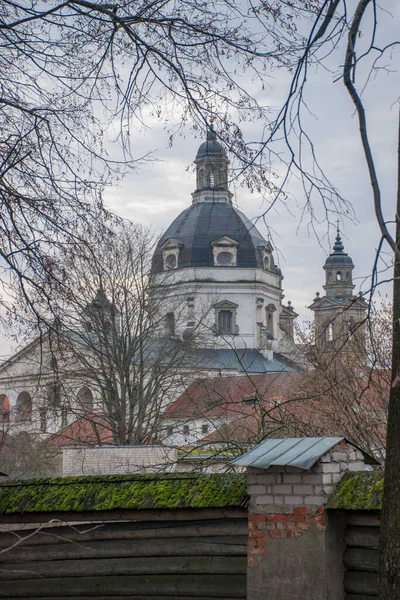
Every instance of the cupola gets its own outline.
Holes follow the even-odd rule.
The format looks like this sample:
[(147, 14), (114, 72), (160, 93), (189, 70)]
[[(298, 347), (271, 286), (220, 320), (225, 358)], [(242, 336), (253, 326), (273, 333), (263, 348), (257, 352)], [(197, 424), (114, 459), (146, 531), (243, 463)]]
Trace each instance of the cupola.
[(337, 234), (333, 248), (333, 252), (329, 255), (324, 264), (325, 276), (325, 283), (324, 287), (327, 297), (336, 298), (348, 298), (352, 296), (354, 287), (352, 280), (352, 272), (354, 268), (353, 262), (350, 256), (344, 252), (344, 246), (341, 239), (339, 228), (337, 228)]
[(232, 195), (228, 189), (228, 169), (229, 161), (224, 148), (218, 140), (212, 122), (208, 128), (206, 141), (201, 144), (197, 152), (196, 157), (194, 162), (196, 166), (196, 189), (192, 196), (194, 205), (200, 202), (224, 202), (230, 204), (232, 203)]

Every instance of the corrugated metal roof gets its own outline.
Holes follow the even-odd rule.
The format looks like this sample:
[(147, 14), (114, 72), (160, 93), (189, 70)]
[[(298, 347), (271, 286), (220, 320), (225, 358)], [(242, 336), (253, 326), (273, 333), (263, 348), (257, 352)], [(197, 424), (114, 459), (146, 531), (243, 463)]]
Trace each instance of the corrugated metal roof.
[(305, 438), (269, 439), (259, 445), (231, 462), (237, 465), (260, 468), (268, 468), (272, 466), (292, 466), (304, 470), (310, 469), (322, 456), (345, 438), (341, 437), (311, 437)]

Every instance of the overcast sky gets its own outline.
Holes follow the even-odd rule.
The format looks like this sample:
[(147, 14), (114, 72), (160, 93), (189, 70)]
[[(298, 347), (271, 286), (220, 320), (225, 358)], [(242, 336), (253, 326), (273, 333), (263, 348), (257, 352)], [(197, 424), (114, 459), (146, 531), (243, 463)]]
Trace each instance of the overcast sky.
[[(353, 106), (340, 80), (335, 82), (343, 59), (343, 52), (336, 51), (325, 65), (330, 68), (315, 68), (309, 73), (306, 94), (309, 113), (304, 122), (315, 144), (317, 154), (327, 175), (343, 196), (353, 204), (357, 218), (353, 220), (344, 218), (341, 227), (345, 250), (353, 257), (355, 290), (368, 290), (371, 271), (380, 237), (374, 214), (372, 196), (358, 132), (358, 121), (354, 113)], [(147, 164), (128, 176), (123, 183), (106, 193), (106, 203), (121, 216), (150, 225), (158, 234), (166, 229), (175, 217), (191, 203), (191, 193), (195, 187), (195, 176), (192, 163), (201, 140), (188, 135), (177, 140), (171, 148), (162, 123), (153, 122), (147, 131), (137, 131), (133, 143), (138, 155), (152, 151), (159, 161)], [(267, 222), (272, 232), (278, 260), (284, 276), (285, 301), (290, 300), (302, 317), (310, 315), (306, 308), (312, 301), (317, 291), (323, 293), (324, 274), (322, 266), (334, 240), (335, 228), (328, 229), (320, 206), (316, 205), (318, 239), (308, 225), (307, 219), (300, 223), (301, 208), (305, 198), (300, 182), (293, 179), (290, 186), (293, 197), (287, 210), (280, 204), (268, 216)], [(396, 174), (400, 51), (394, 48), (390, 70), (383, 69), (376, 73), (363, 94), (368, 116), (369, 132), (382, 188), (386, 219), (391, 220), (394, 214), (396, 186)], [(272, 107), (279, 107), (288, 90), (289, 77), (284, 71), (271, 71), (270, 89), (266, 91), (254, 90), (261, 102)], [(261, 198), (242, 187), (231, 187), (235, 204), (250, 218), (257, 218), (266, 207)], [(384, 15), (377, 42), (389, 43), (399, 33), (400, 9), (397, 2), (391, 2), (392, 14)], [(259, 139), (263, 123), (250, 123), (242, 125), (246, 140)], [(365, 80), (367, 69), (358, 73), (360, 83)], [(391, 293), (391, 287), (382, 285), (382, 293)], [(258, 228), (266, 235), (266, 227), (260, 222)], [(387, 66), (390, 61), (385, 59), (380, 66)], [(382, 273), (382, 279), (386, 279), (389, 273)]]
[[(355, 265), (354, 273), (355, 291), (368, 289), (372, 266), (380, 237), (374, 214), (372, 196), (358, 132), (358, 122), (351, 102), (341, 81), (336, 81), (343, 59), (343, 48), (334, 53), (323, 67), (312, 69), (308, 76), (306, 98), (309, 111), (304, 123), (315, 145), (317, 154), (325, 172), (343, 196), (352, 203), (357, 217), (353, 220), (344, 218), (341, 225), (343, 242)], [(195, 188), (195, 176), (192, 163), (202, 138), (195, 139), (191, 134), (178, 138), (171, 148), (163, 123), (148, 119), (146, 131), (132, 124), (132, 150), (139, 157), (150, 151), (156, 160), (148, 162), (131, 173), (118, 185), (107, 190), (105, 197), (106, 205), (119, 215), (152, 227), (157, 235), (162, 233), (179, 213), (191, 204), (191, 193)], [(312, 316), (306, 308), (312, 301), (317, 291), (323, 294), (324, 273), (322, 267), (334, 241), (335, 227), (328, 229), (320, 206), (316, 206), (316, 226), (318, 237), (308, 226), (308, 219), (300, 223), (301, 209), (305, 199), (300, 182), (292, 179), (290, 186), (292, 197), (287, 210), (281, 203), (269, 213), (267, 221), (272, 233), (276, 256), (284, 276), (285, 303), (289, 299), (302, 317)], [(394, 48), (389, 69), (382, 69), (376, 73), (362, 95), (366, 105), (370, 136), (382, 189), (386, 219), (391, 220), (394, 214), (396, 187), (396, 174), (400, 51)], [(270, 90), (253, 90), (259, 100), (272, 108), (278, 108), (287, 93), (290, 77), (283, 71), (270, 71)], [(250, 193), (245, 187), (235, 186), (230, 188), (234, 195), (234, 202), (249, 218), (256, 219), (267, 206), (258, 195)], [(389, 42), (396, 38), (400, 25), (400, 8), (396, 0), (385, 3), (393, 12), (382, 16), (377, 42)], [(263, 123), (243, 123), (242, 127), (246, 141), (260, 139)], [(268, 229), (260, 222), (258, 227), (265, 236)], [(382, 293), (391, 293), (391, 287), (387, 285), (382, 287)], [(362, 71), (357, 74), (361, 82), (367, 73)], [(389, 65), (389, 57), (380, 66)], [(389, 273), (384, 273), (382, 278), (386, 279)]]

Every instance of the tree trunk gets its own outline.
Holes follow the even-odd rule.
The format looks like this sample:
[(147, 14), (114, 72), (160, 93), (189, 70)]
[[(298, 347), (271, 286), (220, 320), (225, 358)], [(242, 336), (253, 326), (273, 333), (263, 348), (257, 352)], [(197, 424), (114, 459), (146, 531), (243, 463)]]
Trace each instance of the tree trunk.
[(396, 243), (393, 290), (393, 338), (392, 361), (392, 383), (390, 393), (387, 436), (386, 460), (381, 539), (380, 576), (380, 600), (398, 600), (400, 596), (400, 217), (400, 117), (399, 119), (398, 170), (396, 220)]

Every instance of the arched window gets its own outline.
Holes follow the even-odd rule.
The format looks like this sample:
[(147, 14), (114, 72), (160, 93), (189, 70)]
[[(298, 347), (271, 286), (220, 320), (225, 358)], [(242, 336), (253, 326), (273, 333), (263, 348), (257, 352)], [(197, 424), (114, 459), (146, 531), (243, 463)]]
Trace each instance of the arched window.
[(346, 281), (350, 281), (351, 277), (350, 273), (348, 270), (346, 273)]
[(264, 256), (263, 262), (263, 266), (265, 270), (269, 270), (270, 266), (270, 260), (269, 256)]
[(0, 422), (7, 422), (9, 421), (10, 411), (10, 403), (8, 398), (6, 394), (1, 394), (0, 397)]
[(25, 391), (20, 393), (17, 399), (16, 404), (16, 421), (19, 422), (32, 421), (32, 400), (30, 394)]
[(356, 326), (355, 321), (353, 317), (350, 317), (347, 323), (348, 336), (349, 340), (352, 340), (354, 337), (354, 333), (356, 329)]
[(337, 281), (341, 281), (342, 279), (342, 275), (340, 271), (339, 270), (336, 274), (336, 279)]
[(332, 279), (332, 272), (328, 272), (328, 281), (330, 282)]
[(333, 340), (333, 324), (331, 323), (330, 322), (326, 330), (326, 337), (327, 341), (332, 342)]
[(88, 387), (84, 386), (78, 391), (77, 396), (78, 408), (84, 412), (93, 412), (93, 393)]

